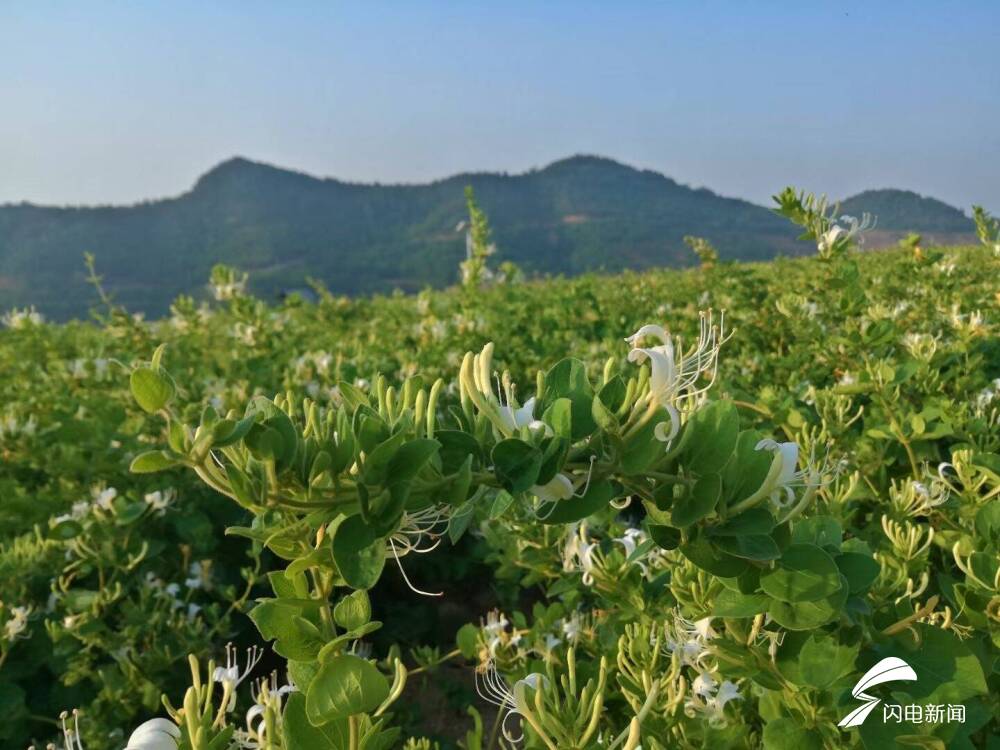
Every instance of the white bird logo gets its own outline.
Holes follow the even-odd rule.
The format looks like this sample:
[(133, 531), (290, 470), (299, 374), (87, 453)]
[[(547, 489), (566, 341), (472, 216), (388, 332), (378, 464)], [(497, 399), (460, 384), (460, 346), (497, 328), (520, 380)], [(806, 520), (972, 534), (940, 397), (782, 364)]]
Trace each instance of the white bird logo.
[(880, 702), (879, 698), (869, 695), (865, 691), (874, 686), (887, 682), (901, 680), (916, 681), (917, 676), (913, 669), (902, 659), (895, 657), (888, 657), (881, 660), (865, 673), (861, 679), (857, 682), (852, 691), (853, 697), (865, 702), (846, 716), (839, 722), (838, 726), (844, 728), (860, 726), (871, 712)]

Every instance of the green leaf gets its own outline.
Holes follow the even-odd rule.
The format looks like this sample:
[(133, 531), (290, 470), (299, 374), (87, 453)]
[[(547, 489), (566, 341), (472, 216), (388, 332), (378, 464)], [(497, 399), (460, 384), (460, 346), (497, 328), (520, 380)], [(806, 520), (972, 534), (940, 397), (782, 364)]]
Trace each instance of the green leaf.
[(715, 546), (734, 556), (750, 560), (765, 561), (778, 559), (783, 554), (771, 536), (764, 534), (749, 534), (741, 536), (724, 536), (714, 539)]
[(698, 567), (714, 575), (727, 578), (736, 577), (747, 571), (750, 567), (746, 560), (730, 555), (719, 549), (707, 537), (699, 537), (679, 547), (682, 554)]
[(838, 618), (843, 610), (848, 596), (848, 587), (842, 578), (840, 588), (832, 595), (823, 599), (812, 601), (801, 601), (790, 603), (773, 599), (768, 611), (774, 621), (789, 630), (812, 630)]
[(522, 440), (514, 438), (509, 438), (501, 441), (494, 446), (491, 456), (494, 466), (495, 475), (503, 487), (512, 493), (523, 492), (535, 485), (542, 465), (542, 455), (540, 451)]
[(382, 485), (390, 475), (390, 463), (406, 439), (405, 433), (400, 432), (381, 442), (370, 451), (365, 459), (362, 475), (366, 485)]
[(919, 642), (915, 641), (912, 635), (905, 631), (886, 643), (878, 645), (876, 649), (879, 657), (896, 656), (907, 662), (916, 672), (919, 679), (900, 688), (921, 703), (960, 703), (979, 695), (987, 695), (988, 687), (981, 663), (968, 644), (949, 631), (923, 623), (916, 623), (912, 626), (919, 632)]
[(306, 713), (307, 697), (300, 692), (294, 692), (287, 697), (282, 725), (285, 743), (285, 750), (341, 750), (349, 746), (350, 732), (347, 718), (329, 722), (317, 728), (311, 724)]
[(974, 523), (977, 535), (989, 546), (1000, 551), (1000, 502), (991, 502), (983, 505), (976, 514)]
[(306, 714), (310, 723), (316, 727), (357, 714), (373, 712), (389, 696), (389, 683), (372, 663), (351, 654), (341, 654), (322, 665), (316, 676), (309, 685), (306, 692)]
[(792, 542), (796, 544), (809, 544), (829, 549), (835, 552), (839, 551), (842, 543), (843, 533), (840, 523), (834, 518), (827, 516), (814, 516), (796, 522), (792, 531)]
[(332, 541), (332, 549), (334, 560), (340, 573), (349, 586), (355, 589), (371, 589), (380, 578), (385, 562), (385, 542), (382, 538), (376, 537), (373, 531), (359, 515), (353, 515), (344, 520), (337, 528)]
[(318, 616), (318, 603), (311, 600), (282, 599), (268, 599), (260, 602), (250, 611), (250, 617), (265, 640), (274, 640), (274, 650), (284, 658), (306, 661), (315, 658), (323, 644), (323, 639), (316, 625), (304, 615)]
[(640, 474), (647, 470), (652, 464), (664, 456), (666, 449), (664, 444), (656, 439), (655, 432), (658, 424), (669, 419), (667, 411), (661, 408), (656, 411), (655, 416), (625, 442), (621, 460), (621, 469), (624, 474), (629, 475)]
[(723, 473), (723, 478), (727, 502), (737, 502), (750, 496), (763, 484), (771, 465), (773, 457), (769, 451), (757, 451), (755, 447), (765, 435), (755, 430), (740, 431), (733, 454)]
[(459, 471), (468, 458), (472, 457), (474, 463), (482, 462), (482, 451), (476, 439), (468, 433), (458, 430), (438, 430), (433, 433), (435, 438), (441, 445), (439, 455), (441, 460), (442, 472), (446, 475), (453, 474)]
[(692, 430), (692, 435), (686, 439), (685, 466), (700, 474), (705, 474), (721, 471), (730, 459), (736, 448), (739, 435), (739, 416), (735, 405), (730, 401), (715, 401), (697, 410), (691, 417), (685, 426), (685, 430)]
[(178, 465), (180, 462), (167, 451), (158, 450), (144, 452), (136, 456), (131, 463), (129, 471), (137, 474), (154, 473), (168, 469)]
[(731, 618), (742, 618), (754, 616), (766, 611), (770, 600), (765, 594), (745, 594), (729, 589), (724, 589), (713, 599), (713, 616)]
[(877, 578), (881, 569), (880, 565), (872, 556), (858, 553), (843, 553), (834, 558), (840, 572), (848, 582), (850, 594), (855, 595), (865, 592)]
[(821, 600), (837, 592), (841, 586), (840, 572), (832, 557), (817, 546), (809, 544), (792, 544), (783, 553), (775, 568), (761, 575), (760, 584), (764, 592), (775, 599), (785, 602), (804, 602)]
[(721, 495), (721, 478), (719, 474), (708, 474), (699, 478), (693, 487), (689, 488), (685, 494), (675, 502), (671, 515), (672, 524), (682, 528), (689, 526), (706, 517), (715, 510)]
[(550, 405), (543, 415), (542, 420), (551, 427), (555, 435), (567, 439), (571, 439), (572, 433), (572, 402), (567, 398), (558, 398)]
[(557, 435), (547, 439), (542, 443), (542, 464), (535, 482), (536, 485), (544, 485), (551, 481), (564, 466), (570, 445), (569, 439)]
[(536, 515), (541, 522), (547, 524), (567, 524), (583, 519), (606, 507), (615, 496), (615, 485), (605, 479), (599, 482), (592, 482), (586, 493), (581, 497), (571, 497), (564, 500), (543, 503), (539, 507)]
[(370, 405), (369, 397), (364, 391), (350, 383), (344, 381), (340, 381), (337, 387), (345, 405), (346, 405), (351, 413), (355, 412), (362, 405), (366, 406)]
[(540, 406), (543, 415), (556, 400), (566, 397), (571, 403), (572, 440), (576, 441), (592, 433), (596, 428), (592, 413), (593, 390), (587, 377), (585, 365), (580, 360), (567, 358), (554, 365), (545, 376), (545, 383)]
[(83, 529), (80, 523), (72, 519), (66, 519), (53, 526), (52, 531), (52, 536), (57, 539), (66, 540), (72, 539), (82, 533)]
[(456, 644), (464, 657), (468, 659), (473, 659), (477, 656), (480, 629), (471, 623), (467, 623), (461, 627), (456, 635)]
[(259, 496), (260, 494), (250, 477), (234, 465), (228, 464), (225, 469), (225, 472), (231, 488), (237, 500), (243, 507), (250, 508), (262, 502), (263, 498)]
[(803, 727), (799, 721), (786, 717), (780, 717), (767, 722), (764, 727), (763, 736), (763, 746), (769, 750), (822, 750), (824, 746), (822, 737), (818, 732)]
[(261, 423), (255, 423), (251, 427), (244, 439), (244, 443), (254, 458), (260, 461), (282, 461), (285, 457), (287, 448), (283, 440), (280, 432)]
[(166, 406), (172, 398), (175, 390), (172, 383), (161, 369), (155, 370), (146, 366), (140, 366), (133, 370), (130, 376), (130, 388), (133, 396), (141, 408), (148, 413), (155, 413)]
[(673, 527), (663, 524), (647, 523), (646, 527), (651, 539), (660, 547), (667, 550), (671, 550), (675, 549), (679, 546), (681, 538), (681, 534), (679, 530)]
[(336, 624), (347, 630), (355, 630), (368, 623), (371, 618), (371, 606), (369, 598), (365, 590), (357, 590), (340, 600), (334, 608), (333, 614)]
[(767, 535), (774, 529), (775, 519), (767, 509), (758, 506), (750, 509), (738, 515), (728, 519), (725, 523), (711, 527), (708, 531), (709, 535), (714, 537), (762, 534)]
[(841, 678), (854, 673), (854, 666), (859, 650), (858, 646), (841, 646), (832, 637), (812, 635), (803, 645), (799, 654), (799, 670), (803, 684), (820, 689), (829, 688)]
[(237, 421), (226, 419), (222, 420), (213, 427), (213, 446), (221, 448), (234, 444), (245, 437), (254, 423), (254, 418), (250, 416)]
[(454, 544), (463, 536), (474, 517), (475, 513), (475, 497), (466, 502), (453, 512), (448, 521), (447, 532), (451, 543)]
[(510, 507), (514, 501), (514, 497), (508, 492), (501, 490), (496, 493), (488, 515), (489, 520), (495, 520), (503, 515)]
[(389, 463), (387, 482), (390, 486), (410, 481), (417, 475), (437, 452), (441, 446), (435, 439), (424, 439), (411, 440), (403, 444), (395, 453)]

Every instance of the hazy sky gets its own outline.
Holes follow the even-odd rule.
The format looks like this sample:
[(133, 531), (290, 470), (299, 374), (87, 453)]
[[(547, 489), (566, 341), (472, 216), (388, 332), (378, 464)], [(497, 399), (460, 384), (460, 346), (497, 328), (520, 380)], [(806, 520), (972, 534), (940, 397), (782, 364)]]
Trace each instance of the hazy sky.
[(787, 183), (841, 197), (865, 188), (895, 186), (930, 194), (966, 209), (974, 201), (1000, 211), (1000, 1), (732, 2), (355, 2), (61, 2), (0, 0), (0, 202), (115, 203), (179, 194), (218, 161), (236, 154), (316, 174), (360, 181), (421, 182), (468, 170), (524, 170), (575, 153), (595, 153), (663, 172), (682, 182), (761, 202)]

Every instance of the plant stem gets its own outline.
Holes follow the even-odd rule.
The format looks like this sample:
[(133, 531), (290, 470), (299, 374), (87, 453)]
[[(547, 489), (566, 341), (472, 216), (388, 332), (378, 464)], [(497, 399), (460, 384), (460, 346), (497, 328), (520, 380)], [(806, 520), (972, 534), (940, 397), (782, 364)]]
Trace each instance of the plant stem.
[(359, 750), (359, 726), (357, 714), (352, 714), (349, 718), (349, 750)]

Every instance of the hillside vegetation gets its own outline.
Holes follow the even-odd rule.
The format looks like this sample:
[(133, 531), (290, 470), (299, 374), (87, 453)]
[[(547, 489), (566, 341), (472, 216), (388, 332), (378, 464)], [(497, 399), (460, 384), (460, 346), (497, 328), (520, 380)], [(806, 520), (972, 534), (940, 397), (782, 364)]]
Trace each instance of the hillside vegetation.
[[(455, 227), (465, 214), (462, 188), (472, 184), (496, 228), (498, 259), (516, 262), (528, 275), (688, 266), (693, 258), (681, 239), (686, 235), (703, 236), (715, 244), (724, 259), (757, 260), (812, 252), (786, 223), (761, 206), (685, 186), (655, 172), (639, 170), (603, 158), (579, 156), (522, 175), (471, 173), (424, 185), (364, 185), (316, 178), (239, 158), (222, 163), (201, 177), (190, 191), (178, 197), (125, 207), (63, 208), (18, 205), (0, 206), (0, 309), (31, 304), (51, 318), (85, 317), (95, 298), (85, 281), (82, 254), (94, 253), (108, 289), (126, 307), (158, 318), (179, 293), (205, 297), (205, 280), (213, 264), (224, 263), (251, 271), (254, 292), (269, 301), (315, 277), (336, 293), (355, 295), (446, 286), (456, 281), (455, 270), (464, 253), (464, 237)], [(845, 213), (877, 213), (881, 240), (890, 244), (908, 230), (923, 232), (928, 241), (972, 242), (971, 222), (946, 204), (899, 191), (874, 191), (844, 202)]]

